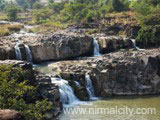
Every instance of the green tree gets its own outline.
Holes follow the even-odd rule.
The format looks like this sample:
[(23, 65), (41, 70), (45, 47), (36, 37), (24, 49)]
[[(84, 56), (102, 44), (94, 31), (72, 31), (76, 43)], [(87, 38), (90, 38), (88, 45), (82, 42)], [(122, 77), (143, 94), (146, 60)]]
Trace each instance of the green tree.
[(0, 0), (0, 11), (2, 11), (4, 9), (5, 5), (5, 1), (4, 0)]
[[(46, 100), (37, 100), (35, 96), (37, 91), (36, 87), (32, 85), (28, 78), (30, 77), (30, 73), (27, 71), (23, 70), (20, 68), (16, 68), (11, 66), (5, 65), (0, 65), (0, 108), (3, 109), (14, 109), (22, 113), (26, 120), (41, 120), (46, 118), (46, 113), (51, 110), (53, 109), (53, 104), (45, 99)], [(32, 98), (32, 101), (27, 101), (27, 98)]]
[(44, 5), (40, 2), (35, 2), (33, 5), (33, 9), (40, 9), (44, 8)]
[(20, 10), (17, 6), (9, 5), (11, 6), (6, 6), (5, 9), (6, 15), (7, 15), (9, 20), (11, 21), (15, 21), (17, 18), (17, 14)]
[(45, 8), (41, 9), (32, 11), (33, 17), (33, 22), (35, 23), (39, 23), (37, 24), (41, 23), (44, 23), (48, 21), (52, 14), (52, 11), (48, 8)]
[(30, 5), (30, 8), (33, 8), (33, 4), (36, 2), (39, 2), (39, 0), (28, 0), (28, 4)]

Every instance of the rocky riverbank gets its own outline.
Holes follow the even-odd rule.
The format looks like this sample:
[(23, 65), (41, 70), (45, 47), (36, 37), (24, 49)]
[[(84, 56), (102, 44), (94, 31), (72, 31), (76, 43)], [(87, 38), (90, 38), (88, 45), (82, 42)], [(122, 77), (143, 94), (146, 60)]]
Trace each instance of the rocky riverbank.
[(142, 51), (128, 50), (130, 51), (123, 50), (113, 53), (103, 55), (105, 56), (90, 58), (84, 58), (79, 60), (69, 61), (63, 61), (52, 64), (48, 67), (51, 67), (53, 71), (60, 75), (64, 79), (69, 80), (69, 82), (73, 85), (75, 81), (78, 81), (82, 87), (79, 87), (83, 90), (77, 90), (79, 91), (77, 95), (80, 98), (85, 98), (84, 90), (81, 88), (85, 88), (85, 77), (86, 73), (88, 73), (92, 79), (96, 95), (99, 96), (104, 97), (118, 95), (140, 95), (159, 94), (160, 92), (160, 58), (159, 49), (154, 49), (152, 50), (146, 50)]
[(8, 37), (1, 37), (0, 40), (1, 44), (0, 45), (0, 58), (1, 60), (10, 59), (17, 59), (16, 56), (15, 47), (17, 44), (17, 48), (18, 48), (21, 55), (21, 59), (24, 60), (28, 59), (27, 58), (27, 54), (25, 49), (25, 45), (27, 45), (29, 48), (30, 49), (33, 62), (36, 63), (52, 60), (60, 60), (74, 58), (79, 56), (90, 55), (92, 54), (93, 48), (93, 38), (85, 35), (81, 35), (68, 33), (53, 33), (55, 34), (44, 35), (40, 35), (36, 34), (33, 36), (24, 35), (20, 37), (14, 35), (14, 37), (10, 36)]
[(77, 57), (88, 56), (92, 56), (93, 54), (94, 44), (94, 40), (95, 38), (98, 42), (100, 47), (100, 52), (104, 54), (104, 53), (108, 53), (117, 51), (121, 49), (130, 49), (134, 47), (132, 40), (133, 39), (117, 36), (110, 36), (100, 35), (96, 34), (92, 36), (86, 35), (82, 35), (78, 33), (69, 32), (63, 31), (59, 31), (59, 33), (51, 33), (46, 35), (32, 34), (27, 33), (25, 34), (14, 34), (11, 36), (5, 37), (1, 37), (0, 40), (1, 44), (0, 45), (0, 59), (2, 60), (11, 59), (16, 60), (14, 59), (29, 61), (27, 62), (39, 63), (49, 61), (54, 61), (72, 59)]

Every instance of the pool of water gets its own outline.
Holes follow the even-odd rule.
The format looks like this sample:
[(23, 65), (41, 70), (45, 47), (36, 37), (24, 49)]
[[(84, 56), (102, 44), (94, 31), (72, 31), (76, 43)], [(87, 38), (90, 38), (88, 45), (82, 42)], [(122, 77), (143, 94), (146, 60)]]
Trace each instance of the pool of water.
[(47, 63), (38, 64), (34, 64), (33, 67), (34, 69), (42, 73), (49, 74), (53, 74), (52, 68), (48, 66), (51, 64), (56, 63), (54, 62), (45, 62)]
[[(105, 99), (94, 101), (89, 103), (91, 104), (87, 105), (81, 105), (73, 107), (68, 108), (64, 108), (63, 113), (56, 119), (59, 120), (160, 120), (160, 96), (148, 96), (144, 97), (116, 97)], [(126, 108), (127, 109), (133, 110), (133, 114), (129, 114), (129, 112), (125, 112)]]

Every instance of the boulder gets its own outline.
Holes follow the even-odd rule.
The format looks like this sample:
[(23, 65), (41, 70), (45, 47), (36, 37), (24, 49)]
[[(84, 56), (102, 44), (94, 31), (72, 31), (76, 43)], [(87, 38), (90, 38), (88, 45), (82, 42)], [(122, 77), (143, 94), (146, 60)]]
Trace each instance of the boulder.
[[(15, 48), (14, 48), (18, 42), (19, 44), (18, 46), (21, 52), (22, 60), (27, 60), (27, 54), (31, 54), (32, 55), (32, 59), (34, 63), (38, 63), (51, 60), (58, 60), (71, 59), (77, 57), (83, 56), (92, 55), (93, 49), (93, 38), (85, 35), (75, 34), (77, 33), (71, 33), (61, 32), (59, 33), (55, 33), (44, 35), (29, 36), (21, 35), (23, 36), (17, 38), (12, 36), (2, 37), (0, 38), (0, 42), (2, 42), (2, 44), (0, 44), (0, 60), (12, 59), (16, 59), (16, 55)], [(26, 45), (28, 45), (29, 49), (30, 49), (31, 53), (26, 53), (29, 51), (26, 51), (25, 46)]]
[(0, 120), (24, 120), (24, 117), (21, 115), (22, 114), (14, 110), (4, 109), (5, 110), (0, 110)]
[(33, 61), (36, 62), (41, 62), (51, 60), (58, 60), (69, 59), (80, 56), (86, 55), (90, 55), (92, 54), (93, 46), (93, 38), (92, 38), (88, 36), (72, 35), (59, 34), (55, 34), (50, 36), (42, 39), (44, 40), (33, 45), (30, 45), (31, 53), (32, 51)]
[(121, 49), (128, 49), (133, 48), (133, 44), (131, 40), (127, 38), (119, 37), (113, 36), (115, 37), (111, 36), (109, 37), (100, 37), (98, 38), (98, 42), (100, 46), (101, 53), (105, 54), (103, 53), (108, 53), (117, 51)]

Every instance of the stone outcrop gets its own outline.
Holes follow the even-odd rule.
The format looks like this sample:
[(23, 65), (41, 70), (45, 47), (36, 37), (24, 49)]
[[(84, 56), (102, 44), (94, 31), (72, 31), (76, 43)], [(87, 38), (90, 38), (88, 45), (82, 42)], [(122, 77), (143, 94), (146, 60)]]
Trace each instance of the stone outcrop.
[(39, 43), (31, 45), (30, 46), (31, 52), (32, 50), (33, 61), (38, 62), (46, 61), (51, 60), (58, 60), (69, 59), (80, 56), (87, 55), (91, 55), (93, 50), (93, 38), (88, 36), (72, 35), (59, 34), (55, 34), (48, 37), (42, 39)]
[(105, 54), (103, 53), (108, 53), (117, 51), (121, 49), (128, 49), (133, 48), (133, 44), (131, 40), (132, 39), (121, 37), (112, 36), (110, 37), (100, 37), (98, 38), (98, 42), (100, 46), (101, 52), (101, 53)]
[(39, 34), (32, 36), (33, 35), (26, 36), (28, 35), (22, 35), (19, 37), (15, 35), (6, 37), (1, 37), (0, 40), (1, 44), (0, 45), (0, 60), (11, 59), (16, 59), (15, 46), (18, 43), (20, 43), (19, 46), (22, 58), (22, 60), (26, 60), (27, 59), (27, 55), (24, 44), (28, 45), (31, 51), (33, 62), (36, 63), (52, 60), (57, 60), (70, 59), (81, 56), (87, 55), (91, 55), (93, 50), (93, 38), (85, 35), (75, 34), (77, 33), (73, 33), (59, 32), (61, 33), (56, 33), (45, 35), (37, 35)]
[(0, 120), (24, 120), (24, 117), (18, 112), (14, 110), (4, 109), (6, 110), (0, 110)]
[[(139, 51), (132, 51), (134, 50), (127, 51), (121, 50), (121, 51), (110, 54), (104, 55), (103, 57), (93, 58), (87, 58), (89, 59), (83, 58), (82, 60), (68, 61), (64, 61), (55, 63), (50, 65), (55, 73), (55, 71), (59, 74), (65, 79), (68, 73), (69, 76), (72, 72), (72, 76), (77, 76), (77, 74), (81, 74), (85, 75), (88, 72), (90, 75), (93, 82), (94, 88), (97, 96), (108, 97), (106, 96), (121, 95), (138, 95), (159, 94), (160, 92), (160, 56), (158, 48), (153, 50)], [(73, 80), (80, 81), (82, 81), (77, 77), (77, 78)], [(67, 79), (69, 79), (68, 76)]]

